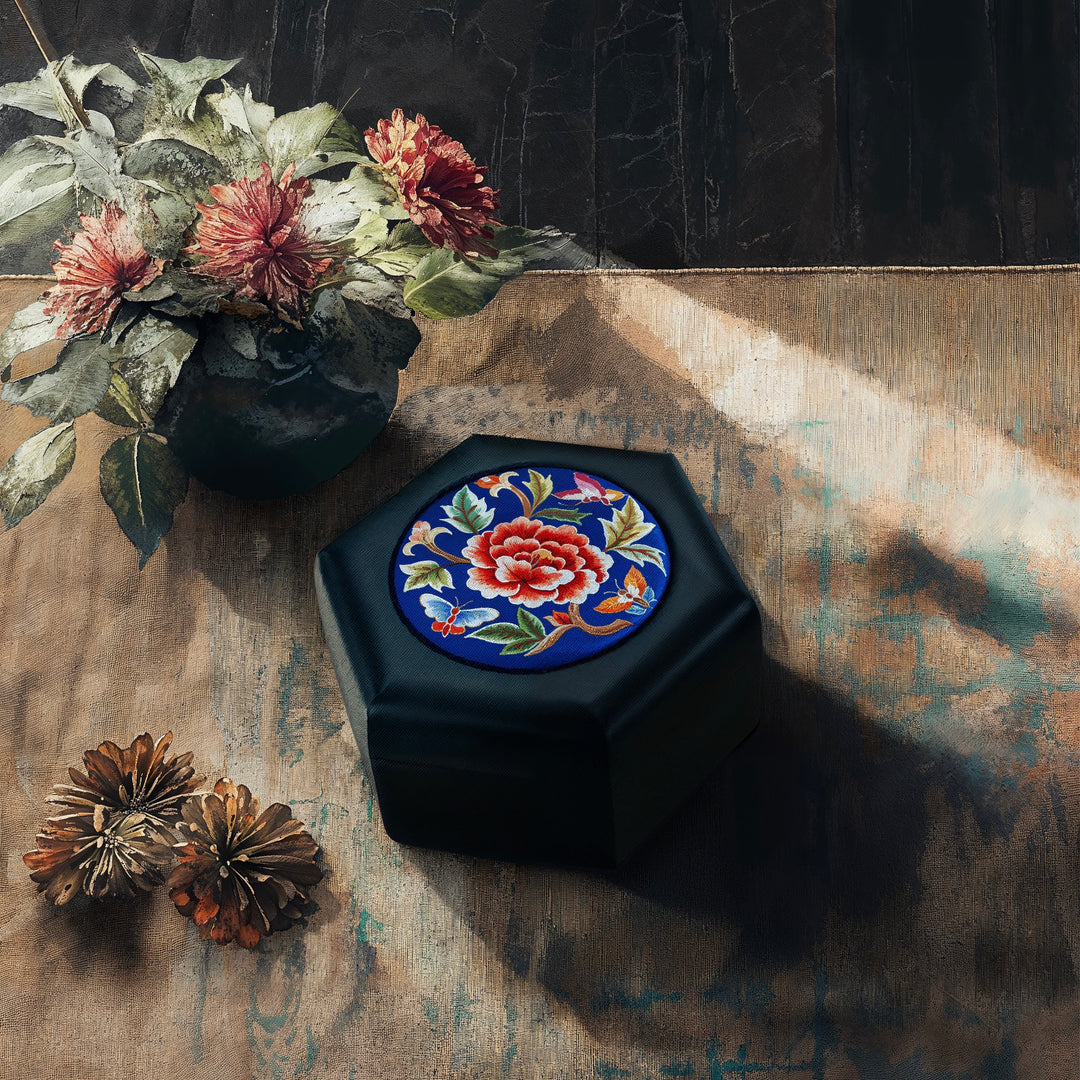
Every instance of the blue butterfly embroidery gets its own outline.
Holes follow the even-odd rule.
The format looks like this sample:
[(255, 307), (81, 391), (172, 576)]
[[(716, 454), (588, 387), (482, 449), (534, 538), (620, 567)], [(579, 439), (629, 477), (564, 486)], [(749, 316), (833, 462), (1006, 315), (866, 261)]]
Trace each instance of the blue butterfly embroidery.
[(420, 602), (426, 616), (432, 620), (431, 629), (445, 637), (463, 634), (465, 630), (478, 627), (499, 617), (499, 611), (490, 607), (474, 608), (451, 603), (447, 600), (432, 593), (425, 593), (420, 596)]

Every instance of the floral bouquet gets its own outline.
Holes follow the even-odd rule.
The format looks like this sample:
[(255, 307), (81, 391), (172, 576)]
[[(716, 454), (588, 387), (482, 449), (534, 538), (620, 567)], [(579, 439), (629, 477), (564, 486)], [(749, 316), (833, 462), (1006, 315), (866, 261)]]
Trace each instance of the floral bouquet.
[[(380, 430), (395, 402), (397, 376), (420, 340), (411, 312), (441, 319), (480, 311), (503, 283), (568, 242), (552, 231), (504, 227), (496, 221), (497, 195), (464, 147), (420, 115), (408, 120), (400, 109), (361, 136), (336, 107), (323, 103), (281, 115), (224, 80), (238, 60), (195, 59), (182, 62), (135, 52), (150, 82), (140, 83), (112, 64), (85, 65), (70, 57), (50, 62), (33, 80), (0, 86), (0, 103), (48, 120), (53, 133), (24, 137), (0, 156), (0, 246), (23, 261), (55, 247), (55, 285), (15, 315), (0, 337), (0, 375), (4, 398), (51, 422), (19, 446), (0, 471), (0, 512), (9, 528), (37, 508), (70, 470), (76, 450), (75, 418), (92, 411), (123, 430), (100, 459), (101, 492), (145, 566), (186, 495), (189, 471), (227, 489), (231, 470), (241, 469), (297, 433), (326, 455), (327, 476), (344, 466)], [(59, 339), (65, 342), (50, 367), (29, 371), (21, 354)]]

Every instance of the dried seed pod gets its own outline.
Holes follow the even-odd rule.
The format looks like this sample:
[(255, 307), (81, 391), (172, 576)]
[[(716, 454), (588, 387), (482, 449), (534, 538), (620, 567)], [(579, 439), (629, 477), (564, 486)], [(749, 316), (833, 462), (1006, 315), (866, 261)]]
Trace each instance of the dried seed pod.
[(263, 936), (285, 929), (302, 917), (310, 888), (324, 876), (315, 863), (318, 846), (285, 804), (275, 803), (259, 814), (259, 802), (246, 787), (223, 777), (216, 783), (212, 794), (191, 797), (182, 807), (182, 820), (176, 824), (181, 840), (175, 845), (179, 862), (168, 879), (170, 895), (180, 912), (194, 919), (201, 936), (222, 944), (235, 941), (244, 948), (253, 948)]
[(147, 732), (138, 736), (126, 750), (109, 741), (104, 742), (95, 750), (87, 750), (83, 756), (86, 774), (69, 768), (72, 785), (58, 785), (47, 799), (68, 811), (52, 819), (58, 821), (92, 812), (99, 804), (112, 813), (139, 813), (159, 825), (167, 825), (179, 818), (181, 805), (199, 786), (204, 778), (194, 776), (191, 752), (165, 760), (165, 754), (173, 738), (171, 730), (155, 742)]
[(84, 813), (67, 815), (62, 821), (49, 821), (36, 839), (37, 849), (23, 856), (24, 862), (32, 869), (31, 878), (54, 904), (65, 904), (82, 889), (94, 899), (130, 897), (161, 884), (172, 861), (171, 834), (142, 813), (110, 813), (102, 804)]

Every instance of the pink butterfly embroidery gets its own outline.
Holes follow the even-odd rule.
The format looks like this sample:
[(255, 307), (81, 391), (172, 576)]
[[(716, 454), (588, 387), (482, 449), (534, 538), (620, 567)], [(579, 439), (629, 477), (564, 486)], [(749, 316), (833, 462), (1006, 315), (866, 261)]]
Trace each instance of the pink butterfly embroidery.
[(616, 501), (624, 497), (624, 493), (610, 489), (606, 489), (596, 480), (584, 473), (575, 472), (573, 477), (578, 487), (566, 491), (555, 493), (554, 497), (564, 501), (587, 503), (592, 502), (599, 502), (605, 505), (611, 505), (612, 500)]

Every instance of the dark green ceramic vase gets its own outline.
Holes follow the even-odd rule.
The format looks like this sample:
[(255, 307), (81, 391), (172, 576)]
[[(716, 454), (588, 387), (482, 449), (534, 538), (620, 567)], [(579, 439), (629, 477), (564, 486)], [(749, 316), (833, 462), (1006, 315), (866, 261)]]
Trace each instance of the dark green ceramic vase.
[(324, 289), (301, 331), (275, 320), (254, 321), (235, 314), (204, 317), (197, 346), (167, 398), (155, 425), (188, 471), (207, 486), (245, 498), (266, 499), (286, 496), (311, 488), (347, 467), (384, 427), (396, 402), (398, 376), (421, 338), (404, 308), (378, 307), (349, 297), (344, 290)]

